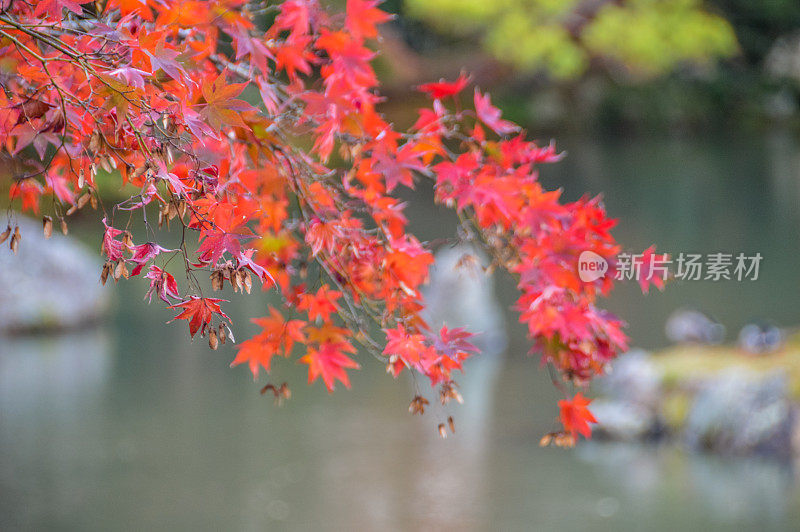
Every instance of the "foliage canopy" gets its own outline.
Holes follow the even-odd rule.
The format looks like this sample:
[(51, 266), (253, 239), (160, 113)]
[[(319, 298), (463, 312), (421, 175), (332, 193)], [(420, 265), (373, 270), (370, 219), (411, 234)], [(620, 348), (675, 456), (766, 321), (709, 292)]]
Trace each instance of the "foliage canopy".
[[(619, 247), (609, 232), (616, 222), (608, 218), (598, 197), (562, 203), (559, 191), (545, 191), (537, 179), (537, 165), (559, 160), (555, 147), (530, 143), (478, 87), (468, 92), (469, 78), (420, 86), (431, 99), (409, 131), (396, 131), (375, 108), (380, 101), (368, 40), (378, 38), (377, 25), (389, 19), (374, 0), (348, 0), (345, 15), (325, 12), (315, 0), (290, 0), (274, 5), (246, 1), (122, 0), (85, 4), (72, 0), (0, 3), (1, 80), (0, 121), (2, 156), (13, 165), (11, 197), (25, 211), (43, 214), (46, 234), (57, 220), (66, 232), (68, 216), (90, 205), (102, 212), (102, 281), (141, 276), (149, 283), (147, 297), (160, 299), (187, 324), (190, 337), (205, 336), (213, 350), (232, 336), (232, 324), (224, 310), (225, 300), (207, 295), (227, 283), (242, 293), (258, 287), (280, 294), (281, 304), (253, 320), (261, 332), (239, 344), (233, 365), (246, 364), (256, 377), (286, 357), (307, 365), (309, 382), (320, 380), (332, 391), (337, 383), (350, 387), (348, 372), (359, 368), (358, 354), (373, 353), (395, 377), (405, 371), (425, 377), (438, 389), (442, 404), (459, 397), (453, 375), (468, 357), (477, 355), (469, 333), (460, 329), (430, 330), (423, 319), (420, 288), (428, 277), (432, 246), (408, 234), (403, 204), (393, 193), (424, 178), (435, 183), (435, 200), (459, 212), (458, 238), (480, 246), (493, 258), (491, 268), (504, 268), (516, 277), (520, 293), (517, 308), (544, 363), (550, 365), (565, 396), (560, 405), (565, 429), (554, 440), (569, 445), (593, 420), (582, 395), (571, 399), (570, 387), (584, 385), (627, 345), (622, 322), (596, 306), (596, 298), (612, 289), (612, 276), (582, 283), (576, 272), (577, 255), (589, 249), (613, 263)], [(106, 206), (98, 192), (98, 173), (105, 173), (131, 193), (128, 199)], [(171, 225), (182, 237), (174, 250), (159, 244)], [(20, 234), (10, 228), (1, 238), (19, 247)], [(263, 389), (285, 398), (289, 387), (269, 384)], [(427, 402), (416, 396), (410, 409), (422, 413)], [(134, 219), (142, 220), (145, 229), (134, 235)]]

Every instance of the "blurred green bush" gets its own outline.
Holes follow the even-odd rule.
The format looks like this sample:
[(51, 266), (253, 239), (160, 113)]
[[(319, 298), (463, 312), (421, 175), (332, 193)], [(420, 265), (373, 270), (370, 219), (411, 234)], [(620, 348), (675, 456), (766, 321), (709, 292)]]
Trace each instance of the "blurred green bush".
[(737, 54), (738, 46), (733, 27), (726, 19), (706, 9), (702, 0), (405, 0), (406, 14), (418, 18), (441, 32), (468, 36), (479, 35), (486, 49), (496, 57), (526, 71), (543, 71), (560, 80), (578, 79), (594, 64), (623, 71), (634, 79), (649, 79), (672, 71), (682, 64), (705, 64)]

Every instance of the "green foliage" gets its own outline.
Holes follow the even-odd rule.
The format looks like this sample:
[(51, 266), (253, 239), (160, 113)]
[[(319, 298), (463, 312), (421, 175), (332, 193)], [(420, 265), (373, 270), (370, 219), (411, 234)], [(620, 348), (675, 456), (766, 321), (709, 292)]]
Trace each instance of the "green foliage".
[(480, 35), (486, 48), (495, 56), (524, 70), (533, 71), (542, 70), (559, 79), (574, 79), (584, 74), (593, 61), (609, 66), (622, 67), (635, 78), (649, 78), (668, 73), (683, 63), (703, 64), (736, 53), (738, 46), (733, 29), (726, 20), (704, 9), (701, 0), (624, 0), (620, 2), (573, 0), (405, 0), (408, 13), (429, 23), (438, 30), (463, 35)]

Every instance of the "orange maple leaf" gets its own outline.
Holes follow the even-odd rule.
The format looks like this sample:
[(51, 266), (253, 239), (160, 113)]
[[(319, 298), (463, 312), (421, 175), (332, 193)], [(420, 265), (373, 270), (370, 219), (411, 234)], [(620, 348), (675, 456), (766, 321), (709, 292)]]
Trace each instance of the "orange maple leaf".
[(345, 387), (350, 388), (350, 380), (344, 368), (360, 369), (360, 365), (348, 357), (343, 351), (355, 352), (354, 348), (348, 343), (325, 343), (318, 349), (311, 349), (299, 361), (309, 365), (309, 383), (313, 383), (320, 376), (330, 393), (335, 389), (335, 380), (339, 380)]
[(377, 0), (348, 0), (346, 6), (346, 28), (355, 36), (361, 38), (375, 38), (378, 34), (376, 25), (383, 23), (393, 18), (391, 15), (375, 7), (380, 2)]
[(584, 397), (581, 393), (577, 393), (572, 400), (562, 400), (558, 402), (561, 421), (566, 431), (575, 436), (578, 432), (587, 438), (591, 438), (591, 428), (589, 424), (598, 422), (588, 408), (591, 400)]
[(330, 289), (327, 285), (323, 285), (315, 294), (302, 294), (299, 296), (300, 300), (297, 306), (297, 310), (306, 310), (311, 321), (315, 320), (317, 317), (321, 317), (324, 322), (328, 322), (330, 318), (330, 314), (337, 312), (336, 300), (340, 298), (342, 294), (338, 291)]
[(251, 105), (244, 101), (235, 99), (244, 89), (247, 83), (231, 84), (227, 83), (227, 72), (223, 71), (211, 84), (207, 80), (202, 84), (201, 89), (206, 104), (201, 111), (201, 115), (205, 117), (211, 127), (217, 130), (226, 125), (233, 126), (246, 127), (239, 113), (249, 111), (257, 111)]
[(277, 309), (270, 308), (270, 316), (250, 320), (263, 328), (263, 332), (240, 344), (237, 355), (231, 364), (231, 367), (247, 362), (254, 377), (258, 377), (260, 365), (269, 373), (272, 357), (278, 353), (288, 357), (296, 341), (305, 343), (306, 339), (303, 329), (305, 322), (301, 320), (286, 320)]

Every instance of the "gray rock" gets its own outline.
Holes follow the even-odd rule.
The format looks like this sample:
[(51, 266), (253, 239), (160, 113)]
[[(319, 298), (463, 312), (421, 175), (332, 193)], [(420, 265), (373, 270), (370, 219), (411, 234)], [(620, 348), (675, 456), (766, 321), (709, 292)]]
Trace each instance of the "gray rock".
[(658, 419), (653, 410), (634, 403), (621, 401), (613, 401), (598, 399), (593, 401), (591, 409), (598, 423), (596, 431), (601, 436), (620, 441), (633, 441), (645, 439), (654, 433)]
[(592, 410), (598, 422), (597, 429), (598, 434), (612, 439), (625, 441), (644, 439), (658, 433), (660, 425), (659, 408), (661, 397), (661, 374), (652, 363), (647, 352), (640, 350), (633, 350), (622, 355), (613, 362), (607, 374), (596, 380), (596, 387), (602, 398), (593, 401)]
[(79, 327), (99, 319), (108, 307), (108, 294), (99, 283), (101, 264), (98, 254), (87, 250), (74, 239), (55, 234), (48, 240), (44, 238), (41, 222), (20, 216), (16, 216), (12, 225), (19, 224), (22, 238), (17, 255), (12, 254), (7, 244), (0, 246), (0, 332), (21, 332), (34, 330), (69, 329)]
[(652, 362), (650, 354), (640, 349), (633, 349), (620, 356), (612, 363), (608, 372), (596, 380), (596, 386), (599, 393), (610, 400), (635, 404), (648, 408), (654, 408), (659, 404), (661, 393), (661, 373)]
[(701, 381), (688, 417), (684, 435), (689, 448), (700, 450), (710, 450), (724, 454), (742, 455), (757, 454), (787, 457), (792, 454), (792, 435), (794, 416), (788, 394), (788, 379), (783, 372), (778, 371), (765, 375), (756, 374), (740, 368), (733, 368), (714, 377)]

